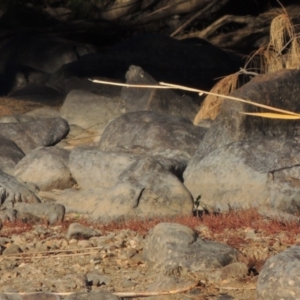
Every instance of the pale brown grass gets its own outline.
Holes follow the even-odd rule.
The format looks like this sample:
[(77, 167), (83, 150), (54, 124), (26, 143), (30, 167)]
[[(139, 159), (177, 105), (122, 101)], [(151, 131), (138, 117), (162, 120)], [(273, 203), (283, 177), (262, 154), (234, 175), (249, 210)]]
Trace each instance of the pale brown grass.
[[(198, 124), (201, 120), (208, 119), (214, 120), (217, 116), (219, 114), (221, 103), (222, 105), (223, 100), (222, 96), (218, 97), (219, 96), (207, 95), (202, 104), (198, 114), (196, 116), (194, 120), (194, 124)], [(239, 72), (235, 73), (225, 77), (218, 82), (212, 89), (211, 92), (222, 95), (228, 95), (237, 88), (237, 85), (239, 77)]]
[[(259, 49), (253, 54), (251, 55), (245, 65), (244, 70), (248, 67), (258, 70), (260, 74), (275, 72), (284, 69), (300, 69), (300, 39), (295, 26), (292, 22), (285, 8), (282, 7), (273, 18), (270, 25), (270, 40), (269, 44)], [(207, 96), (204, 101), (195, 119), (194, 124), (198, 124), (201, 120), (206, 119), (214, 120), (219, 113), (221, 104), (224, 100), (220, 97), (215, 97)], [(227, 76), (218, 82), (211, 91), (215, 91), (221, 94), (228, 95), (237, 88), (237, 78), (239, 73), (235, 73)]]

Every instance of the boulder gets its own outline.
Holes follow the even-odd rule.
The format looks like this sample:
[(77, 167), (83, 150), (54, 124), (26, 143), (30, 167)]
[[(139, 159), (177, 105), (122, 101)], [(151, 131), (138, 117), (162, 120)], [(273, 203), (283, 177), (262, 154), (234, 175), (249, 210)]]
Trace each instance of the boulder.
[(23, 151), (12, 141), (3, 137), (0, 136), (0, 170), (7, 173), (12, 174), (15, 166), (25, 155)]
[(78, 148), (71, 151), (70, 155), (69, 164), (70, 170), (73, 177), (82, 189), (86, 189), (98, 187), (102, 187), (109, 188), (113, 186), (118, 182), (118, 178), (122, 173), (125, 170), (131, 165), (138, 159), (136, 156), (124, 153), (108, 152), (99, 151), (98, 149), (86, 149)]
[(99, 145), (99, 149), (105, 151), (126, 151), (155, 156), (159, 156), (170, 159), (174, 159), (186, 164), (196, 150), (207, 129), (194, 126), (191, 122), (186, 119), (175, 116), (163, 115), (148, 111), (134, 112), (125, 114), (115, 119), (108, 124), (102, 135)]
[[(299, 158), (297, 152), (292, 149), (298, 149), (297, 142), (300, 136), (300, 126), (298, 121), (277, 119), (270, 119), (245, 115), (240, 112), (260, 112), (265, 110), (251, 105), (235, 101), (224, 100), (219, 114), (207, 132), (184, 172), (184, 183), (195, 198), (201, 195), (204, 202), (222, 210), (229, 209), (228, 205), (235, 207), (245, 207), (269, 204), (273, 207), (294, 213), (299, 210), (298, 205), (300, 199), (298, 199), (299, 188), (296, 182), (299, 178), (298, 169)], [(257, 76), (247, 84), (231, 94), (244, 99), (249, 99), (259, 103), (293, 111), (300, 111), (299, 86), (300, 70), (283, 70), (278, 72)], [(289, 176), (297, 180), (288, 180)]]
[[(198, 109), (198, 107), (191, 97), (187, 96), (181, 96), (170, 89), (130, 88), (124, 87), (121, 94), (122, 102), (122, 108), (124, 108), (125, 112), (142, 111), (153, 111), (162, 114), (173, 115), (186, 118), (193, 121)], [(158, 82), (153, 79), (150, 75), (137, 66), (131, 66), (126, 74), (126, 83), (130, 84), (149, 85), (158, 85)]]
[(67, 232), (66, 237), (68, 240), (73, 239), (88, 239), (92, 237), (99, 236), (100, 234), (99, 232), (93, 229), (82, 225), (83, 224), (77, 223), (71, 223), (69, 227)]
[(14, 206), (14, 210), (16, 210), (16, 218), (25, 222), (35, 223), (37, 222), (44, 221), (51, 225), (63, 221), (65, 213), (65, 209), (63, 205), (55, 203), (16, 203)]
[(85, 129), (87, 129), (95, 134), (99, 135), (98, 139), (99, 139), (104, 129), (109, 122), (113, 119), (121, 115), (121, 112), (119, 108), (120, 104), (120, 99), (117, 97), (111, 98), (104, 96), (97, 95), (86, 91), (76, 90), (72, 90), (67, 96), (62, 107), (60, 111), (63, 118), (67, 120), (70, 125), (73, 124), (78, 125)]
[[(192, 215), (193, 204), (191, 196), (180, 180), (154, 159), (150, 157), (137, 157), (130, 163), (134, 156), (127, 157), (114, 155), (109, 154), (103, 154), (103, 157), (112, 158), (105, 161), (98, 159), (98, 166), (100, 166), (97, 171), (97, 165), (93, 167), (93, 161), (85, 160), (89, 162), (84, 164), (91, 167), (91, 173), (85, 173), (80, 165), (76, 166), (77, 173), (72, 173), (75, 178), (84, 189), (79, 191), (68, 190), (49, 196), (66, 207), (67, 211), (84, 214), (88, 214), (93, 220), (109, 221), (122, 218), (144, 218), (156, 216), (164, 217), (165, 216)], [(72, 160), (76, 161), (76, 158), (71, 155), (70, 159), (71, 173), (74, 167)], [(102, 153), (95, 155), (87, 151), (87, 156), (92, 155), (97, 161), (96, 157), (100, 158)], [(80, 178), (75, 175), (80, 173), (81, 169), (81, 173)], [(76, 152), (81, 156), (80, 152)], [(96, 174), (95, 178), (92, 174)]]
[(39, 147), (28, 154), (17, 164), (14, 170), (14, 176), (20, 179), (24, 182), (32, 182), (38, 186), (40, 190), (63, 189), (72, 187), (74, 184), (68, 165), (69, 159), (69, 151), (55, 147)]
[(67, 121), (61, 118), (48, 118), (46, 119), (40, 119), (22, 123), (0, 123), (0, 135), (15, 142), (26, 154), (40, 146), (49, 146), (54, 145), (57, 143), (68, 134), (69, 128)]
[(257, 300), (279, 300), (284, 299), (289, 300), (298, 299), (300, 296), (300, 276), (299, 272), (300, 268), (300, 260), (299, 256), (300, 246), (296, 245), (278, 254), (273, 256), (267, 260), (262, 269), (260, 273), (258, 278), (257, 289)]
[(229, 246), (215, 242), (201, 239), (193, 230), (188, 227), (174, 223), (160, 223), (148, 232), (143, 251), (143, 255), (146, 260), (154, 264), (155, 267), (159, 269), (163, 268), (174, 268), (178, 266), (185, 268), (193, 272), (207, 272), (217, 268), (220, 268), (236, 261), (238, 253), (236, 250)]
[(300, 204), (300, 188), (297, 182), (300, 178), (300, 169), (299, 165), (300, 161), (300, 145), (296, 142), (278, 138), (279, 139), (265, 137), (232, 143), (228, 145), (216, 149), (199, 161), (192, 171), (189, 167), (184, 173), (185, 185), (196, 199), (201, 194), (201, 203), (211, 206), (220, 211), (224, 211), (234, 208), (247, 208), (267, 205), (277, 209), (291, 213), (295, 213), (299, 212)]
[[(210, 127), (202, 142), (199, 146), (191, 163), (199, 161), (207, 154), (219, 147), (230, 143), (247, 139), (254, 137), (276, 137), (299, 138), (300, 134), (300, 124), (298, 120), (273, 119), (250, 116), (242, 114), (242, 112), (266, 112), (266, 109), (259, 108), (255, 106), (240, 102), (224, 99), (219, 114)], [(256, 76), (249, 82), (231, 94), (233, 96), (259, 103), (294, 112), (300, 111), (300, 95), (299, 90), (300, 70), (290, 70), (287, 69), (275, 72)]]

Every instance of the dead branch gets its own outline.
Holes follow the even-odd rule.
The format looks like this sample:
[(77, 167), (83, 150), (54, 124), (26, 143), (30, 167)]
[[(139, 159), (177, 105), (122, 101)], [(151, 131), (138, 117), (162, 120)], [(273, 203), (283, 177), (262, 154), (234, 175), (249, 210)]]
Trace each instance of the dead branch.
[(234, 22), (234, 23), (247, 24), (248, 27), (250, 23), (253, 23), (253, 19), (256, 17), (248, 16), (238, 16), (230, 15), (226, 15), (222, 17), (214, 22), (209, 26), (203, 30), (199, 32), (198, 33), (198, 37), (206, 39), (219, 29), (221, 27), (227, 24)]
[(215, 12), (217, 11), (221, 8), (227, 3), (230, 1), (228, 0), (216, 0), (207, 5), (204, 9), (201, 10), (194, 15), (187, 21), (171, 34), (170, 36), (173, 37), (185, 28), (196, 19), (206, 14)]
[(160, 20), (176, 15), (185, 14), (203, 7), (207, 4), (207, 0), (169, 0), (167, 1), (160, 1), (158, 6), (157, 6), (155, 11), (143, 16), (143, 15), (139, 16), (136, 20), (130, 23), (131, 26), (136, 25), (141, 25)]

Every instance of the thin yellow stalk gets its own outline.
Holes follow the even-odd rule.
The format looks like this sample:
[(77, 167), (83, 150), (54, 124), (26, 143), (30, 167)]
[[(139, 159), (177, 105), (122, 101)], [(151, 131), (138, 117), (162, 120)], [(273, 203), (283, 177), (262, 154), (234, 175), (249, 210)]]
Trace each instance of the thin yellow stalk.
[(261, 117), (265, 118), (278, 119), (285, 119), (296, 120), (300, 119), (300, 115), (298, 118), (298, 116), (282, 114), (270, 113), (255, 113), (241, 112), (241, 114), (243, 114), (253, 116)]
[(206, 95), (211, 95), (219, 97), (244, 103), (262, 108), (281, 113), (282, 114), (290, 115), (300, 117), (300, 114), (296, 113), (290, 111), (272, 107), (270, 106), (251, 101), (252, 100), (246, 100), (241, 98), (215, 93), (202, 90), (188, 87), (174, 84), (161, 82), (159, 84), (161, 85), (140, 85), (130, 84), (116, 83), (107, 81), (95, 80), (90, 80), (93, 82), (97, 83), (108, 84), (118, 86), (125, 86), (129, 88), (150, 88), (167, 89), (165, 88), (174, 89), (178, 89), (193, 92), (199, 93), (199, 95), (208, 94)]
[(197, 89), (189, 88), (179, 85), (172, 84), (168, 83), (160, 82), (161, 85), (183, 90), (196, 92), (200, 94), (200, 95), (205, 94), (222, 97), (226, 99), (237, 101), (259, 107), (285, 114), (290, 115), (292, 115), (300, 117), (300, 114), (285, 110), (276, 108), (266, 105), (251, 101), (252, 100), (245, 100), (241, 98), (230, 96), (225, 95), (221, 95), (216, 93), (209, 92), (202, 90)]
[(154, 85), (138, 85), (122, 83), (118, 83), (107, 81), (102, 80), (98, 80), (88, 79), (91, 81), (95, 83), (105, 84), (108, 85), (121, 86), (126, 87), (143, 88), (147, 88), (166, 89), (170, 89), (170, 87)]

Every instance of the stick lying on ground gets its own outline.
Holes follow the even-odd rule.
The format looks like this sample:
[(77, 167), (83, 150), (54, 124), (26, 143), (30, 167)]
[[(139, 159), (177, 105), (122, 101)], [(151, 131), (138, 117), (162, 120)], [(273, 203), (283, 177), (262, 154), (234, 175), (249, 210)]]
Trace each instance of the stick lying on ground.
[[(164, 295), (168, 295), (182, 293), (189, 291), (198, 286), (199, 286), (199, 282), (197, 281), (196, 283), (187, 287), (182, 288), (174, 290), (157, 292), (121, 292), (111, 293), (114, 295), (123, 298), (147, 297), (154, 296)], [(64, 292), (60, 293), (51, 293), (51, 294), (59, 296), (65, 296), (69, 295), (76, 294), (76, 292)], [(3, 293), (6, 295), (10, 295), (14, 294), (21, 295), (27, 295), (40, 294), (38, 293), (33, 292), (30, 292), (26, 293)]]

